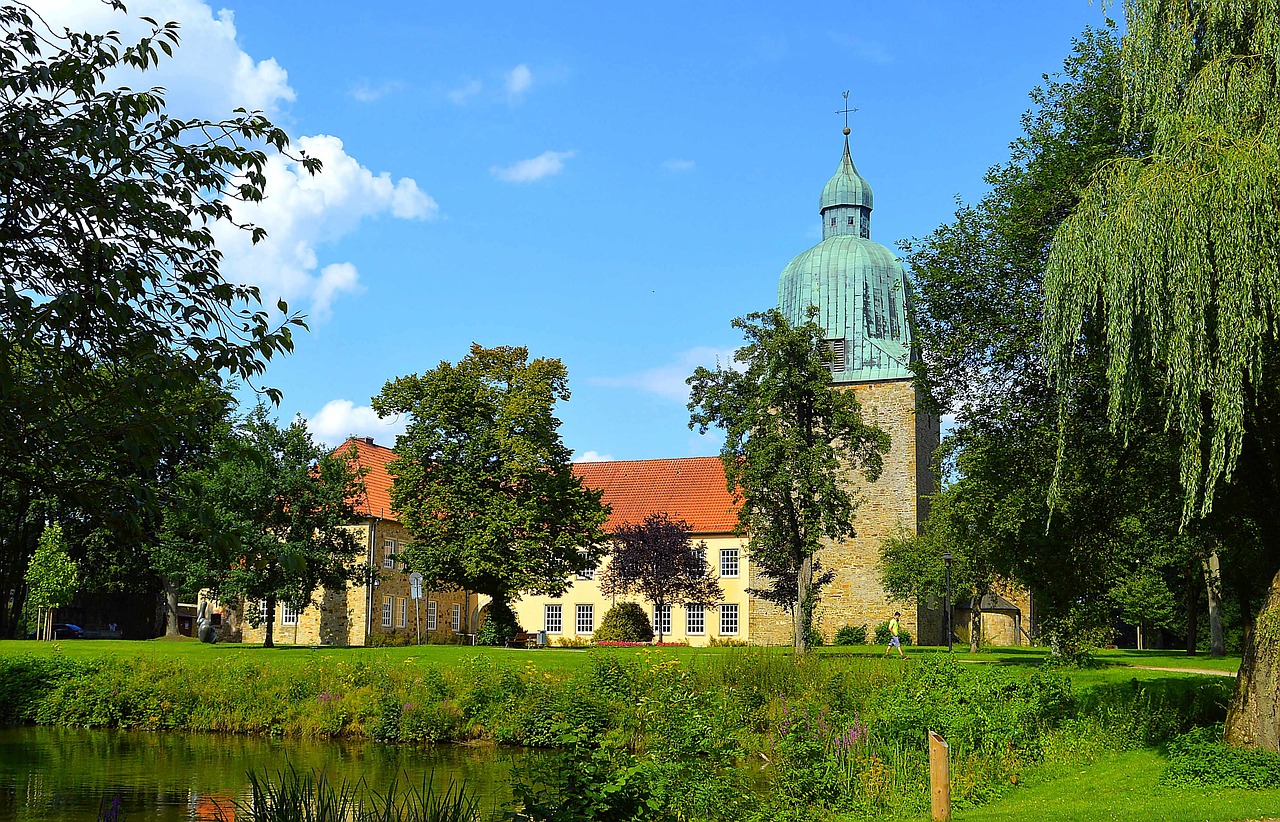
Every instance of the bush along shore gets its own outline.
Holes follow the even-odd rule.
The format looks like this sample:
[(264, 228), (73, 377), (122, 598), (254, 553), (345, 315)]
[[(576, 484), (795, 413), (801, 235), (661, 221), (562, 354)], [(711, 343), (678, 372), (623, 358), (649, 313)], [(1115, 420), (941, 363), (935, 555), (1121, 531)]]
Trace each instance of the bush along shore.
[(1209, 727), (1223, 718), (1230, 682), (1197, 677), (1123, 682), (1074, 693), (1068, 675), (1058, 669), (962, 665), (944, 656), (896, 665), (861, 657), (793, 659), (749, 647), (684, 662), (654, 650), (593, 649), (586, 666), (563, 672), (507, 667), (477, 655), (440, 667), (373, 660), (323, 660), (277, 670), (262, 662), (225, 658), (177, 661), (149, 658), (0, 657), (0, 721), (98, 728), (211, 731), (423, 743), (476, 740), (556, 749), (555, 755), (513, 778), (515, 792), (530, 818), (563, 819), (611, 818), (810, 819), (928, 812), (926, 729), (941, 733), (952, 745), (953, 803), (962, 808), (998, 798), (1029, 775), (1084, 763), (1104, 752), (1165, 744), (1194, 728)]

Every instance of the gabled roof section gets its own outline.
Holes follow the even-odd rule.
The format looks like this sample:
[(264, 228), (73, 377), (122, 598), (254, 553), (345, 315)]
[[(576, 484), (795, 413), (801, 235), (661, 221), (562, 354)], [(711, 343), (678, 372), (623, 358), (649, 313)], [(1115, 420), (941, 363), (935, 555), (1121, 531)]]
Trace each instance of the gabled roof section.
[(390, 496), (392, 478), (386, 466), (397, 457), (392, 449), (375, 444), (371, 438), (350, 437), (342, 445), (335, 449), (335, 453), (344, 453), (354, 447), (357, 455), (356, 463), (358, 468), (367, 469), (363, 479), (365, 487), (365, 498), (356, 508), (357, 512), (363, 516), (374, 517), (398, 521), (398, 517), (393, 508)]
[(573, 469), (587, 487), (603, 491), (603, 501), (613, 508), (604, 529), (611, 530), (625, 523), (641, 524), (647, 515), (666, 512), (673, 521), (685, 520), (694, 534), (720, 534), (733, 532), (737, 524), (738, 506), (727, 489), (723, 464), (716, 456), (670, 459), (574, 463)]

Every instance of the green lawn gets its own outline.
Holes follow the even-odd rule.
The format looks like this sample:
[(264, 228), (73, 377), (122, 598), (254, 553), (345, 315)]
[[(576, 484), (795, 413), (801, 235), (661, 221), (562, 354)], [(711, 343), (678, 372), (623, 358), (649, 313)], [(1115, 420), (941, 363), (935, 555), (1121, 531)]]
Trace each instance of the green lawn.
[[(317, 659), (349, 660), (373, 658), (396, 662), (448, 665), (479, 655), (501, 664), (522, 667), (529, 664), (550, 672), (573, 670), (588, 664), (591, 649), (575, 648), (514, 649), (439, 645), (428, 645), (393, 648), (361, 648), (279, 646), (267, 650), (258, 645), (231, 643), (208, 645), (185, 638), (181, 640), (118, 641), (114, 640), (69, 640), (49, 643), (23, 640), (0, 641), (0, 656), (59, 653), (78, 658), (106, 655), (180, 659), (229, 657), (271, 662), (278, 665), (304, 664)], [(1099, 667), (1071, 671), (1071, 677), (1077, 688), (1132, 679), (1149, 680), (1181, 674), (1133, 667), (1218, 670), (1233, 673), (1241, 664), (1238, 655), (1217, 660), (1204, 655), (1189, 658), (1182, 652), (1162, 651), (1109, 650), (1098, 652)], [(995, 648), (973, 654), (957, 649), (953, 655), (962, 662), (1032, 667), (1042, 664), (1048, 654), (1045, 648)], [(731, 648), (665, 647), (661, 648), (611, 648), (610, 653), (661, 655), (689, 662), (735, 651)], [(814, 651), (820, 660), (834, 662), (848, 657), (875, 658), (884, 655), (883, 646), (828, 646)], [(942, 647), (908, 647), (906, 665), (913, 660), (948, 653)], [(754, 652), (791, 656), (790, 647), (754, 648)], [(895, 656), (885, 664), (905, 664)]]
[(1103, 757), (1092, 764), (1038, 785), (1017, 790), (1001, 800), (977, 809), (955, 812), (956, 822), (1008, 822), (1028, 820), (1039, 822), (1076, 822), (1080, 820), (1122, 820), (1137, 822), (1192, 822), (1271, 819), (1280, 816), (1280, 787), (1267, 791), (1186, 789), (1161, 787), (1157, 781), (1167, 762), (1156, 752), (1144, 750)]

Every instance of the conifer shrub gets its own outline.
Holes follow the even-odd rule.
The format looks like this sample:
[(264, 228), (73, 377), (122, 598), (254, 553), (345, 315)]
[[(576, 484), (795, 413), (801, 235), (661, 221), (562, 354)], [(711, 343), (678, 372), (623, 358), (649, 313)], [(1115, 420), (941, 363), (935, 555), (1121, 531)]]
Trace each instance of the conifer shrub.
[(648, 616), (640, 605), (634, 602), (622, 602), (614, 605), (606, 614), (594, 633), (592, 638), (597, 642), (648, 642), (653, 639), (654, 633)]

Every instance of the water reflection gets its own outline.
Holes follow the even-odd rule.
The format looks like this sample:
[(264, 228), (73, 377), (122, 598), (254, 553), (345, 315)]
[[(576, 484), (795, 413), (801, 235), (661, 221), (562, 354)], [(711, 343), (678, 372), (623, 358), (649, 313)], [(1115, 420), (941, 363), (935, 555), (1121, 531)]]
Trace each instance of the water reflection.
[(291, 766), (301, 771), (321, 767), (334, 781), (365, 779), (370, 786), (382, 790), (394, 777), (417, 784), (429, 777), (442, 792), (450, 780), (464, 780), (487, 810), (502, 806), (510, 800), (509, 771), (537, 753), (483, 746), (446, 746), (416, 747), (358, 743), (308, 741), (207, 734), (124, 732), (25, 727), (0, 730), (0, 822), (63, 822), (96, 818), (101, 803), (119, 795), (123, 819), (162, 822), (215, 819), (217, 807), (246, 797), (248, 769), (272, 772)]

